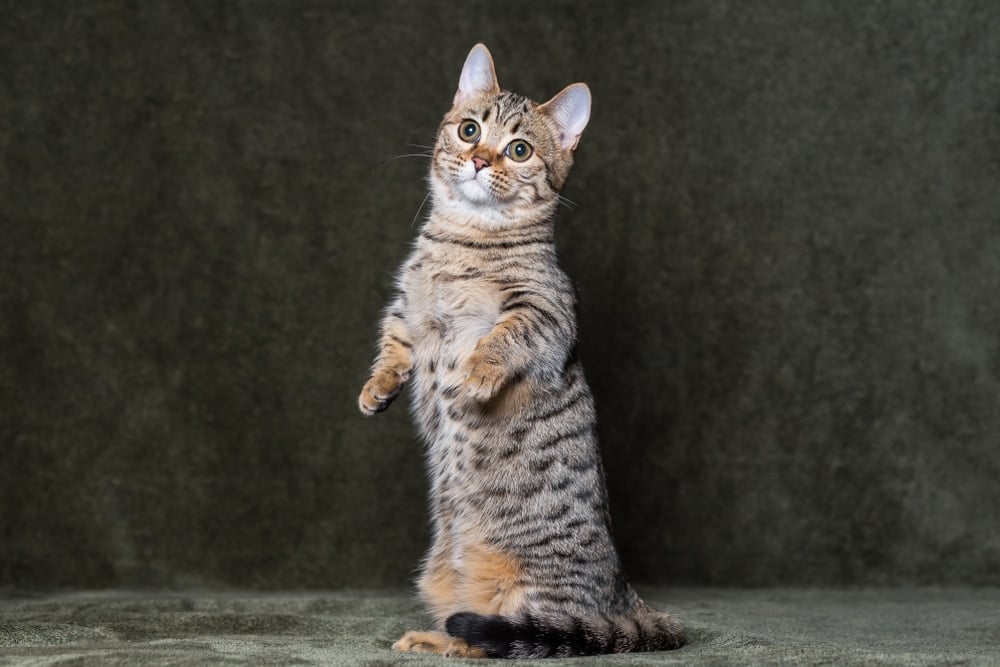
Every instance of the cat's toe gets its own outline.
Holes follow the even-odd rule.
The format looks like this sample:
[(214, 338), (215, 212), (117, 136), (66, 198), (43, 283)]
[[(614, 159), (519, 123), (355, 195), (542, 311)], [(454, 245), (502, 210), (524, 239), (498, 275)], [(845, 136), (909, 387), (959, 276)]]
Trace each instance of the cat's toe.
[(385, 410), (401, 390), (403, 383), (408, 377), (410, 371), (406, 371), (406, 376), (388, 372), (381, 372), (369, 379), (362, 391), (358, 401), (359, 407), (362, 413), (369, 416)]
[(448, 645), (443, 654), (444, 657), (455, 658), (487, 658), (485, 650), (477, 647), (471, 646), (463, 640), (459, 639), (455, 639)]
[(502, 385), (505, 377), (504, 369), (500, 366), (482, 362), (474, 365), (465, 382), (465, 386), (469, 395), (478, 402), (486, 402), (495, 397)]

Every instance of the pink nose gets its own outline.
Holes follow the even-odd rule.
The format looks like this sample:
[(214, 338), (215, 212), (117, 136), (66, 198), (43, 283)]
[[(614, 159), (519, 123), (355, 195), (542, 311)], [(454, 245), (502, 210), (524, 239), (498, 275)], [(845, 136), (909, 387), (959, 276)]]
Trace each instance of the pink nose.
[(472, 159), (476, 172), (478, 172), (491, 164), (486, 160), (478, 156), (473, 156)]

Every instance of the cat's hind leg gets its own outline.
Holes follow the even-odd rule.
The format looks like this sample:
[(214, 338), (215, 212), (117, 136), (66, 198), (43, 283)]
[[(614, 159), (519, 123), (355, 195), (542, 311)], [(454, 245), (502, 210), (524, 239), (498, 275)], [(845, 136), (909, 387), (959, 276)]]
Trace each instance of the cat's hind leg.
[(409, 631), (393, 644), (393, 650), (403, 652), (433, 653), (449, 657), (486, 658), (486, 652), (479, 648), (471, 646), (464, 640), (452, 637), (444, 633), (436, 632)]
[(418, 589), (421, 597), (431, 615), (434, 619), (438, 629), (443, 629), (445, 619), (452, 614), (461, 610), (458, 596), (459, 576), (450, 561), (448, 542), (436, 541), (424, 565), (423, 571), (418, 581)]

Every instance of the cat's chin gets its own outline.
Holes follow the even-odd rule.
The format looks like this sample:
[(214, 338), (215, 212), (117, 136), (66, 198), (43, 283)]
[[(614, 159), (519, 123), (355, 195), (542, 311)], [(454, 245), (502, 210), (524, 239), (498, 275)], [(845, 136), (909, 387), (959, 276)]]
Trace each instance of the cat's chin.
[(455, 188), (459, 195), (470, 204), (477, 206), (481, 206), (496, 205), (500, 201), (489, 189), (476, 179), (471, 179), (456, 183)]

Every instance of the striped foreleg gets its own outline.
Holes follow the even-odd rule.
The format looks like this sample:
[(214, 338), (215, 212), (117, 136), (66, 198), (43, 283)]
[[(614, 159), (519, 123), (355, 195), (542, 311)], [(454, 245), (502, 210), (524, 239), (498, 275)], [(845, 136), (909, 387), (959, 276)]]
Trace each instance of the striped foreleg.
[(390, 305), (381, 323), (378, 353), (371, 369), (371, 374), (358, 399), (360, 411), (366, 415), (373, 415), (386, 409), (409, 378), (413, 366), (412, 343), (402, 308), (403, 300), (400, 296)]

